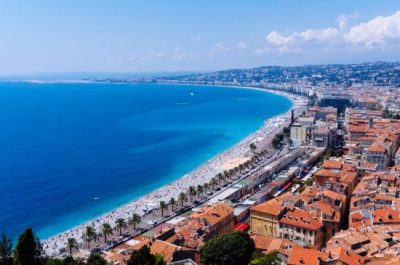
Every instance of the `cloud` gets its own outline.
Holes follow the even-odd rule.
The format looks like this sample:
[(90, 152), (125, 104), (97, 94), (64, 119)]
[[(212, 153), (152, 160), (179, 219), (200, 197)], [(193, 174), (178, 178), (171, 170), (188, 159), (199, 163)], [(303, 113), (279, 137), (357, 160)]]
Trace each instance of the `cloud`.
[(280, 46), (284, 46), (298, 43), (302, 43), (311, 41), (320, 42), (332, 41), (336, 40), (339, 36), (339, 30), (335, 28), (325, 28), (323, 29), (310, 29), (300, 32), (295, 32), (291, 34), (286, 36), (281, 34), (276, 31), (269, 33), (266, 38), (268, 42), (274, 45)]
[(195, 42), (200, 42), (204, 39), (200, 36), (194, 36), (196, 37), (192, 37), (191, 40)]
[(400, 11), (397, 11), (396, 13), (390, 16), (379, 16), (367, 22), (351, 27), (349, 31), (343, 35), (344, 40), (355, 45), (362, 45), (369, 48), (380, 47), (388, 46), (391, 42), (400, 40)]
[(331, 27), (316, 29), (309, 29), (298, 32), (293, 32), (289, 34), (284, 34), (274, 31), (269, 33), (266, 38), (267, 44), (282, 52), (298, 51), (300, 49), (313, 49), (317, 48), (324, 49), (351, 49), (358, 48), (362, 49), (381, 48), (386, 47), (390, 45), (394, 46), (399, 44), (400, 36), (400, 10), (394, 14), (389, 16), (378, 16), (366, 22), (349, 27), (348, 22), (359, 17), (358, 13), (347, 15), (342, 15), (337, 19), (338, 27)]
[(192, 58), (198, 56), (194, 53), (186, 51), (183, 47), (177, 46), (173, 49), (171, 56), (174, 59), (180, 60), (188, 58)]
[(210, 52), (209, 55), (215, 55), (215, 54), (223, 52), (224, 53), (228, 53), (243, 50), (247, 48), (248, 48), (248, 44), (245, 42), (241, 41), (235, 42), (237, 41), (228, 40), (230, 41), (224, 41), (218, 42), (212, 47)]
[(164, 53), (159, 51), (152, 51), (146, 54), (138, 55), (134, 53), (129, 56), (126, 58), (125, 59), (123, 58), (117, 59), (120, 61), (127, 61), (142, 62), (146, 62), (151, 61), (162, 58), (164, 55)]
[(348, 24), (348, 23), (350, 20), (354, 20), (359, 18), (359, 13), (357, 12), (354, 13), (349, 15), (343, 15), (339, 16), (337, 20), (336, 20), (339, 24), (339, 28), (342, 29), (343, 29), (347, 28)]

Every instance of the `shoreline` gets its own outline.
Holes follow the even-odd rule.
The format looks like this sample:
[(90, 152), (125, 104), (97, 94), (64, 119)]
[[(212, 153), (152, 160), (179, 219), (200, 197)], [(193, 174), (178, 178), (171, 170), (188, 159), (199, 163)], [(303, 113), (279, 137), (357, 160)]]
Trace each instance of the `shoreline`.
[[(61, 254), (59, 251), (65, 248), (66, 240), (70, 237), (75, 238), (78, 242), (82, 242), (82, 233), (87, 225), (93, 225), (96, 230), (99, 231), (101, 224), (105, 222), (112, 224), (118, 218), (123, 218), (127, 219), (134, 212), (144, 216), (145, 214), (144, 210), (158, 207), (160, 200), (168, 201), (172, 197), (176, 198), (181, 191), (186, 192), (189, 186), (194, 186), (201, 185), (211, 180), (216, 174), (234, 167), (247, 160), (251, 157), (250, 143), (254, 143), (258, 146), (264, 147), (268, 145), (276, 133), (283, 129), (290, 121), (291, 110), (295, 109), (295, 116), (301, 109), (307, 101), (304, 97), (291, 94), (285, 92), (253, 87), (230, 86), (218, 85), (219, 87), (226, 87), (238, 89), (247, 89), (256, 90), (286, 97), (291, 101), (292, 105), (286, 112), (264, 120), (263, 125), (232, 146), (222, 151), (188, 173), (171, 182), (152, 191), (115, 208), (115, 209), (67, 230), (41, 241), (46, 254), (50, 256), (57, 256)], [(173, 85), (186, 85), (184, 84), (170, 84)]]

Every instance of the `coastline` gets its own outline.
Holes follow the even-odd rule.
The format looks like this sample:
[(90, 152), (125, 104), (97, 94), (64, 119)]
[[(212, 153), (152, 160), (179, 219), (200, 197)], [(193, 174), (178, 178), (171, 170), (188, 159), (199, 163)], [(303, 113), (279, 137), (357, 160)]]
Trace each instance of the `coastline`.
[(98, 232), (102, 223), (107, 222), (113, 224), (117, 218), (127, 218), (135, 212), (143, 216), (145, 209), (153, 208), (157, 208), (161, 200), (168, 201), (172, 197), (176, 198), (181, 191), (186, 191), (189, 186), (196, 186), (210, 181), (216, 174), (228, 169), (234, 167), (250, 158), (250, 143), (256, 143), (256, 145), (265, 147), (272, 140), (273, 136), (290, 122), (290, 115), (293, 108), (298, 115), (306, 101), (302, 97), (284, 92), (253, 87), (224, 86), (239, 89), (250, 89), (275, 94), (286, 97), (292, 102), (292, 106), (286, 112), (268, 119), (264, 121), (263, 125), (254, 132), (244, 138), (234, 145), (218, 154), (190, 172), (184, 175), (178, 179), (151, 192), (120, 206), (112, 211), (90, 220), (70, 229), (55, 235), (42, 241), (43, 247), (47, 255), (52, 256), (56, 256), (60, 254), (60, 250), (64, 248), (67, 238), (71, 237), (75, 238), (78, 242), (82, 242), (82, 234), (86, 225), (93, 225)]

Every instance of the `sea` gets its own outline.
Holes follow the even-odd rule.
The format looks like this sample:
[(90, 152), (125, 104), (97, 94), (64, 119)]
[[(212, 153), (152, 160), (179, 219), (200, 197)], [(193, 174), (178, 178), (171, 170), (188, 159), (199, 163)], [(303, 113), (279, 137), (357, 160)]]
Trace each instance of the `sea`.
[(0, 231), (15, 239), (26, 227), (31, 227), (42, 240), (101, 215), (179, 178), (239, 141), (262, 126), (265, 119), (284, 113), (292, 106), (290, 100), (282, 96), (256, 90), (214, 86), (150, 84), (67, 83), (1, 82), (0, 87)]

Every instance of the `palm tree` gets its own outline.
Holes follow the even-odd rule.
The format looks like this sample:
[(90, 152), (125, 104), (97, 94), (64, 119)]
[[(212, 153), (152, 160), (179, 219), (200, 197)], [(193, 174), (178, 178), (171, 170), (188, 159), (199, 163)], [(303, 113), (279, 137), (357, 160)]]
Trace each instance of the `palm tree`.
[(204, 190), (206, 193), (209, 188), (209, 184), (208, 183), (204, 183), (203, 188), (204, 186)]
[(223, 174), (225, 178), (226, 179), (230, 178), (230, 175), (228, 171), (226, 170), (224, 170)]
[(243, 168), (244, 170), (244, 165), (242, 164), (240, 164), (239, 167), (239, 172), (242, 173)]
[(122, 229), (127, 227), (127, 224), (124, 218), (118, 218), (115, 222), (116, 226), (116, 230), (117, 229), (119, 230), (119, 234), (121, 237), (122, 233)]
[(213, 190), (215, 189), (215, 185), (219, 184), (218, 183), (218, 181), (216, 177), (215, 177), (211, 179), (209, 184), (211, 185)]
[(193, 196), (196, 192), (196, 190), (194, 186), (189, 186), (188, 195), (189, 193), (189, 200), (191, 203), (192, 199), (192, 194)]
[(202, 195), (200, 194), (204, 193), (204, 189), (202, 185), (199, 184), (197, 187), (197, 196)]
[(113, 231), (112, 233), (112, 228), (110, 224), (108, 223), (103, 223), (102, 226), (102, 232), (104, 239), (105, 244), (107, 241), (107, 237), (108, 235), (112, 235)]
[(171, 211), (175, 210), (172, 208), (176, 205), (176, 201), (174, 197), (171, 197), (170, 201), (169, 202), (170, 206), (171, 204)]
[(0, 260), (2, 260), (5, 262), (3, 263), (0, 262), (2, 264), (8, 264), (8, 262), (7, 262), (10, 258), (12, 254), (12, 240), (4, 233), (1, 234), (0, 245)]
[(139, 214), (135, 213), (133, 213), (131, 218), (129, 220), (129, 224), (132, 224), (134, 228), (135, 229), (136, 229), (136, 225), (139, 225), (141, 221), (141, 216)]
[(75, 238), (68, 238), (67, 241), (67, 249), (69, 250), (69, 254), (70, 256), (72, 255), (72, 251), (73, 249), (78, 247), (78, 244)]
[(220, 185), (221, 181), (224, 182), (225, 182), (225, 178), (224, 174), (220, 173), (218, 173), (217, 177), (218, 175), (218, 182), (219, 184), (217, 185)]
[(96, 239), (97, 237), (95, 230), (93, 226), (86, 226), (86, 227), (83, 237), (85, 240), (88, 248), (90, 248), (90, 243), (91, 241)]
[(162, 218), (164, 215), (164, 210), (168, 208), (168, 207), (165, 201), (160, 201), (160, 206)]
[(178, 199), (181, 203), (181, 207), (183, 207), (184, 203), (185, 202), (187, 201), (187, 197), (185, 193), (183, 192), (182, 191), (179, 195)]

